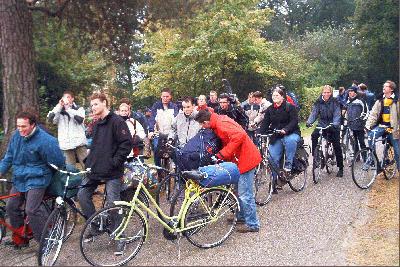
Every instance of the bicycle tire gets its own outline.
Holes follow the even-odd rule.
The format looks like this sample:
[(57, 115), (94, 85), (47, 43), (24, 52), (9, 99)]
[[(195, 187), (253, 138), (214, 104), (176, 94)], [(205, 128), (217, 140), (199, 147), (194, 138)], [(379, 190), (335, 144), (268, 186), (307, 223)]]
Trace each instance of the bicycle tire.
[(181, 187), (179, 191), (177, 192), (176, 192), (171, 201), (170, 208), (170, 217), (178, 215), (179, 212), (181, 208), (183, 201), (185, 197), (185, 187)]
[[(234, 195), (229, 191), (224, 190), (220, 188), (211, 188), (204, 191), (191, 203), (187, 206), (184, 221), (184, 228), (194, 227), (183, 232), (190, 243), (200, 248), (212, 248), (221, 245), (234, 231), (236, 224), (236, 220), (229, 220), (229, 218), (236, 218), (236, 215), (239, 204)], [(214, 213), (218, 211), (218, 215)]]
[(257, 167), (254, 179), (254, 189), (255, 201), (257, 205), (262, 206), (266, 205), (271, 199), (272, 197), (273, 185), (273, 180), (272, 182), (273, 177), (272, 174), (271, 169), (267, 163), (266, 165), (264, 161), (262, 161)]
[[(92, 216), (87, 221), (81, 233), (80, 240), (80, 249), (83, 256), (88, 263), (95, 266), (117, 266), (124, 265), (134, 258), (138, 253), (143, 245), (147, 235), (147, 223), (144, 217), (137, 210), (133, 210), (131, 217), (123, 232), (119, 241), (115, 240), (116, 229), (128, 219), (127, 216), (129, 214), (131, 207), (123, 205), (116, 205), (101, 209)], [(124, 250), (122, 255), (114, 255), (116, 242), (124, 242)]]
[(368, 148), (364, 148), (356, 153), (351, 167), (352, 177), (353, 182), (361, 189), (368, 189), (374, 182), (378, 173), (377, 172), (378, 161), (376, 156), (372, 149)]
[(289, 180), (288, 181), (289, 186), (294, 192), (298, 192), (303, 191), (306, 185), (307, 175), (307, 164), (306, 162), (302, 162), (302, 163), (304, 166), (304, 171), (296, 174), (293, 174), (293, 177)]
[(314, 184), (316, 184), (320, 181), (321, 177), (322, 170), (325, 166), (325, 161), (323, 153), (320, 148), (321, 148), (320, 145), (317, 145), (314, 151), (313, 156), (313, 170), (312, 168), (313, 180)]
[[(64, 235), (64, 242), (66, 242), (73, 232), (76, 226), (78, 216), (76, 210), (75, 210), (72, 208), (70, 203), (66, 203), (66, 227)], [(74, 206), (75, 208), (75, 204), (73, 204)]]
[(397, 171), (397, 167), (394, 154), (394, 150), (392, 146), (388, 146), (387, 144), (384, 150), (384, 156), (382, 162), (382, 167), (385, 179), (388, 180), (392, 179), (395, 175)]
[(38, 266), (53, 266), (56, 262), (60, 253), (64, 239), (64, 234), (66, 227), (66, 211), (64, 207), (60, 207), (54, 209), (49, 216), (47, 220), (43, 229), (42, 235), (40, 240), (38, 254)]
[(328, 174), (330, 174), (333, 172), (333, 168), (334, 156), (335, 158), (334, 154), (333, 147), (332, 143), (329, 142), (327, 145), (326, 150), (326, 158), (325, 167)]

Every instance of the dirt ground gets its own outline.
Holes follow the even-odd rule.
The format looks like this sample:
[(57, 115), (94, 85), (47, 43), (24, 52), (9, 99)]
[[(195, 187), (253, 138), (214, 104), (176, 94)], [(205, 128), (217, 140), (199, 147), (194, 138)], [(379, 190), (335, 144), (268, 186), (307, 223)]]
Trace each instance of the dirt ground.
[(347, 261), (349, 265), (374, 266), (399, 266), (399, 178), (394, 178), (388, 181), (381, 176), (377, 178), (371, 190), (367, 193), (368, 198), (365, 217), (357, 223), (353, 225), (354, 228), (352, 241), (349, 245), (347, 256)]

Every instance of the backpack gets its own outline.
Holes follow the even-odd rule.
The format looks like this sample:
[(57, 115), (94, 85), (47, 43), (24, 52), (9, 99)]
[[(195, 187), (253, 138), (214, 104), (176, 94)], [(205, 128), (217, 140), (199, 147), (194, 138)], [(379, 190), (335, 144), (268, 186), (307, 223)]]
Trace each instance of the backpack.
[(200, 168), (198, 167), (209, 165), (213, 163), (211, 157), (215, 155), (221, 148), (222, 144), (221, 141), (211, 129), (200, 129), (198, 133), (185, 144), (184, 147), (176, 152), (177, 164), (180, 170), (192, 170)]
[(298, 100), (297, 96), (292, 92), (287, 92), (287, 96), (291, 98), (293, 101), (295, 107), (299, 110), (301, 107)]

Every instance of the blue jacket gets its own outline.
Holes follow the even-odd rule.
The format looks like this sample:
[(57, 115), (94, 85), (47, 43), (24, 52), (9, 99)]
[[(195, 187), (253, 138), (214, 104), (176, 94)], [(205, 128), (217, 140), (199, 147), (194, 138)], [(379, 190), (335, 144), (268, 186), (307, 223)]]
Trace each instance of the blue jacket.
[(349, 98), (347, 102), (347, 111), (346, 115), (348, 122), (348, 127), (352, 130), (363, 130), (365, 126), (366, 118), (368, 114), (368, 105), (357, 96), (353, 98)]
[(325, 127), (332, 123), (336, 128), (340, 128), (341, 110), (340, 105), (337, 99), (331, 96), (327, 101), (322, 100), (322, 94), (314, 104), (312, 111), (307, 121), (308, 124), (313, 124), (319, 117), (318, 127)]
[(52, 163), (62, 168), (65, 164), (65, 158), (59, 146), (57, 139), (43, 131), (40, 127), (36, 127), (31, 135), (23, 138), (17, 130), (11, 138), (7, 151), (4, 157), (0, 162), (0, 173), (5, 174), (11, 166), (13, 169), (13, 175), (12, 179), (13, 185), (19, 192), (25, 192), (31, 189), (38, 188), (46, 188), (50, 183), (54, 170), (47, 163)]

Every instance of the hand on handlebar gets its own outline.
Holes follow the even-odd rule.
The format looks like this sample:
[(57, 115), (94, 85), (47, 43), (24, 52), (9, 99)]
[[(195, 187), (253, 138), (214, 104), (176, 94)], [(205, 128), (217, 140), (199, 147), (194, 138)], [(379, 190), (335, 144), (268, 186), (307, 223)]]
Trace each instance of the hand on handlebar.
[(306, 123), (306, 127), (309, 128), (313, 127), (312, 126), (312, 122), (310, 125), (310, 123)]

